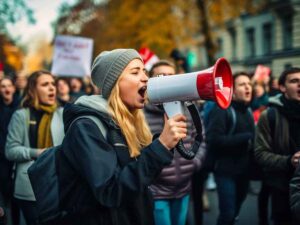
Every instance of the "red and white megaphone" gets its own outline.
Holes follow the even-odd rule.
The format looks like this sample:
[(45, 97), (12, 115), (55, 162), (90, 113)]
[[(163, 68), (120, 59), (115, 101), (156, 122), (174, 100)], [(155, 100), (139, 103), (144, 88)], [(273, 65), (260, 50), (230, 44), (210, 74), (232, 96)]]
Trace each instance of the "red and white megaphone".
[(215, 64), (215, 65), (205, 70), (191, 73), (166, 76), (161, 76), (150, 78), (148, 84), (147, 91), (149, 102), (153, 104), (163, 104), (165, 111), (169, 117), (171, 117), (179, 113), (184, 114), (184, 108), (186, 105), (190, 112), (196, 129), (198, 134), (196, 138), (196, 146), (195, 143), (192, 150), (188, 150), (184, 149), (182, 142), (179, 143), (178, 150), (183, 157), (189, 159), (193, 158), (202, 140), (202, 127), (200, 118), (196, 106), (191, 105), (190, 101), (197, 100), (214, 100), (220, 108), (225, 109), (230, 105), (232, 97), (232, 91), (233, 81), (231, 69), (229, 64), (225, 58), (219, 58)]
[(149, 101), (154, 104), (158, 104), (167, 102), (180, 101), (190, 101), (202, 99), (203, 100), (212, 100), (216, 102), (220, 108), (226, 109), (230, 105), (232, 96), (232, 88), (233, 82), (231, 69), (229, 64), (225, 58), (219, 58), (215, 64), (215, 65), (205, 70), (185, 74), (181, 74), (169, 76), (162, 76), (151, 78), (149, 79), (148, 84), (147, 90)]

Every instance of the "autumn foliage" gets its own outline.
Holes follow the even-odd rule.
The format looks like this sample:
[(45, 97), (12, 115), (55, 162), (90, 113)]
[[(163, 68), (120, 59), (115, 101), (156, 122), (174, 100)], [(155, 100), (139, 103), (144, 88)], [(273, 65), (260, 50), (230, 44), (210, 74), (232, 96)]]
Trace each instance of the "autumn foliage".
[[(138, 49), (144, 46), (149, 47), (161, 57), (167, 57), (173, 48), (187, 48), (191, 46), (199, 45), (203, 44), (213, 54), (215, 47), (212, 32), (213, 26), (219, 26), (229, 20), (238, 16), (242, 13), (254, 11), (254, 5), (251, 0), (216, 0), (212, 1), (206, 0), (148, 0), (144, 1), (140, 0), (109, 0), (100, 4), (96, 4), (91, 0), (80, 1), (72, 8), (70, 12), (59, 18), (56, 25), (57, 34), (70, 34), (93, 38), (94, 42), (94, 52), (96, 54), (103, 50), (118, 48), (133, 48)], [(199, 10), (202, 6), (204, 10)]]

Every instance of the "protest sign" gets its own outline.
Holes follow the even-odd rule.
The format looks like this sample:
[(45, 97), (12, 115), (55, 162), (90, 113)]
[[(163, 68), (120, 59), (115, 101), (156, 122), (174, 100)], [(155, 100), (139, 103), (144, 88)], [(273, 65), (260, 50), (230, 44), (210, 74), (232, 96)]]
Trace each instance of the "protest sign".
[(54, 74), (60, 76), (69, 76), (82, 77), (88, 75), (90, 75), (91, 71), (91, 65), (93, 45), (93, 40), (91, 39), (79, 37), (70, 36), (66, 36), (60, 35), (55, 38), (54, 51), (53, 61), (51, 71)]

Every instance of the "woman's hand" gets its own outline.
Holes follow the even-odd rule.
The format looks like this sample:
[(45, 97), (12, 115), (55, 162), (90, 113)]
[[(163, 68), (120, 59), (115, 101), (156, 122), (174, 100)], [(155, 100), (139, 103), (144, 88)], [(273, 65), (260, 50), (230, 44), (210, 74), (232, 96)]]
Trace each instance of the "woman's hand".
[(39, 156), (48, 148), (43, 148), (45, 149), (38, 149), (37, 152), (37, 156)]
[(163, 131), (159, 137), (159, 141), (169, 150), (170, 150), (175, 147), (180, 140), (186, 137), (187, 133), (187, 128), (186, 117), (182, 114), (178, 114), (168, 119), (165, 113), (164, 118), (165, 122)]

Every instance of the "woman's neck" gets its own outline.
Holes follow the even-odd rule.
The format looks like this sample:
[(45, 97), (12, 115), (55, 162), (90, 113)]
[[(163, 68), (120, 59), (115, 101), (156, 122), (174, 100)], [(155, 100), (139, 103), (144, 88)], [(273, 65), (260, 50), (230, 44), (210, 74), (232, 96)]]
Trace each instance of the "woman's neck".
[(1, 98), (3, 99), (3, 103), (6, 105), (10, 105), (13, 101), (13, 98)]

